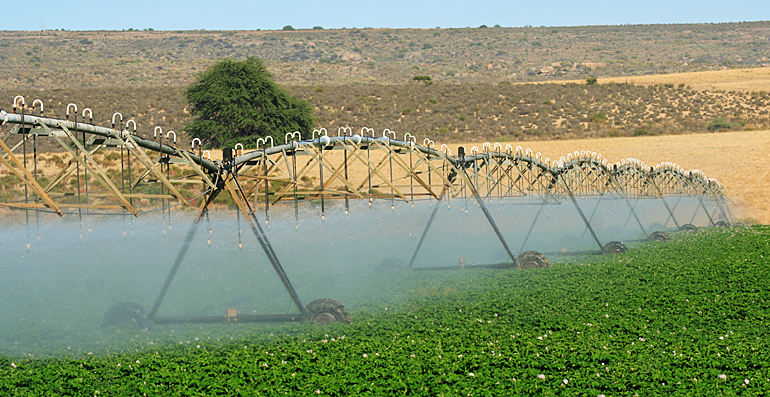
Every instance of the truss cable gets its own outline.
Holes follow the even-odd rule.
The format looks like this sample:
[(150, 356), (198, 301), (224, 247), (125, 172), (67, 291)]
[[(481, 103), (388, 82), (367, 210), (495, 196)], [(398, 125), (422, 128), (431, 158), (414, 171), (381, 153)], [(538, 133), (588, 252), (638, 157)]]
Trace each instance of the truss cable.
[[(348, 158), (347, 135), (346, 131), (344, 136), (343, 134), (344, 163), (344, 171), (345, 181), (349, 180), (348, 175)], [(349, 192), (345, 194), (344, 203), (345, 203), (344, 207), (345, 213), (347, 216), (349, 213)], [(296, 168), (295, 170), (295, 179), (296, 177)]]
[[(370, 210), (372, 207), (372, 183), (371, 178), (372, 176), (371, 171), (370, 148), (372, 142), (370, 141), (368, 142), (367, 143), (367, 163), (368, 188), (369, 196), (368, 203)], [(372, 139), (374, 136), (373, 131), (372, 133)]]
[(265, 233), (262, 229), (259, 223), (255, 213), (250, 207), (248, 203), (245, 199), (245, 194), (237, 178), (237, 174), (230, 174), (232, 182), (235, 184), (236, 191), (231, 190), (233, 187), (227, 184), (231, 181), (225, 180), (224, 183), (233, 196), (241, 196), (232, 198), (245, 205), (245, 209), (253, 220), (249, 224), (263, 249), (285, 287), (298, 309), (300, 313), (304, 313), (305, 309), (300, 300), (271, 245), (270, 241)]
[(292, 161), (292, 168), (294, 184), (293, 191), (294, 196), (293, 199), (294, 203), (295, 221), (295, 230), (299, 230), (298, 211), (298, 205), (297, 186), (299, 182), (297, 175), (296, 155), (297, 155), (296, 150), (298, 146), (292, 139), (293, 144)]
[[(36, 138), (37, 134), (35, 133), (33, 136), (33, 151), (34, 173), (34, 178), (37, 183), (38, 180), (37, 154)], [(36, 239), (39, 244), (40, 241), (40, 220), (39, 211), (36, 210)], [(39, 204), (40, 199), (37, 193), (35, 196), (35, 205)], [(42, 101), (40, 101), (41, 107), (40, 113), (40, 117), (44, 116), (43, 115), (43, 106)], [(34, 111), (35, 103), (33, 100), (32, 112)]]
[[(86, 212), (87, 230), (90, 235), (91, 232), (90, 214), (89, 201), (89, 195), (88, 172), (88, 168), (84, 166), (84, 178), (86, 198)], [(86, 146), (86, 133), (84, 130), (82, 134), (84, 164), (87, 164), (87, 160), (88, 150)], [(87, 109), (89, 113), (89, 124), (93, 125), (92, 114), (91, 110), (88, 108), (84, 108), (82, 115), (85, 121), (85, 115)]]
[(238, 244), (239, 250), (241, 250), (241, 252), (243, 247), (242, 242), (242, 232), (240, 215), (240, 211), (236, 211), (237, 224)]
[[(27, 169), (26, 146), (27, 135), (26, 130), (24, 117), (24, 113), (25, 103), (22, 97), (21, 114), (22, 123), (21, 125), (23, 154), (23, 165), (25, 170)], [(29, 211), (27, 210), (25, 211), (26, 225), (26, 230), (27, 238), (26, 247), (27, 251), (30, 251), (31, 244), (30, 243), (30, 236)], [(28, 187), (26, 183), (24, 183), (25, 200), (24, 201), (26, 205), (28, 202)], [(14, 102), (14, 108), (15, 106), (15, 100)], [(35, 180), (37, 177), (35, 174)]]
[(441, 197), (436, 200), (438, 201), (436, 207), (434, 207), (429, 218), (425, 228), (422, 234), (408, 265), (407, 267), (411, 269), (421, 247), (433, 222), (436, 215), (440, 207), (440, 203)]
[(214, 200), (221, 190), (217, 190), (212, 190), (203, 207), (191, 226), (181, 248), (176, 257), (172, 267), (151, 311), (148, 316), (149, 319), (154, 320), (155, 316), (166, 293), (178, 270), (188, 250), (190, 245), (193, 240), (204, 212), (208, 217), (208, 205)]
[(410, 170), (410, 195), (411, 207), (414, 208), (414, 179), (413, 174), (414, 176), (413, 161), (413, 145), (410, 151), (409, 150)]
[[(262, 152), (262, 160), (264, 179), (265, 185), (264, 183), (265, 197), (265, 218), (266, 216), (265, 222), (267, 227), (269, 228), (269, 181), (267, 177), (268, 172), (267, 168), (267, 164), (266, 147)], [(323, 205), (323, 197), (322, 199), (322, 207)], [(322, 218), (323, 216), (323, 209), (322, 211)], [(323, 178), (320, 179), (323, 181)]]
[[(323, 164), (323, 150), (325, 145), (322, 140), (322, 142), (320, 146), (319, 165), (320, 183), (321, 195), (321, 217), (322, 221), (325, 220), (325, 210), (324, 191)], [(320, 133), (319, 138), (320, 140)]]
[(389, 170), (391, 186), (390, 191), (391, 189), (391, 209), (393, 213), (395, 209), (394, 202), (394, 191), (392, 187), (393, 181), (393, 168), (392, 166), (393, 152), (390, 148), (390, 139), (388, 136), (388, 147), (389, 165)]
[(545, 202), (540, 204), (541, 205), (535, 217), (521, 246), (519, 251), (518, 252), (522, 253), (529, 238), (540, 215), (545, 206)]
[[(83, 238), (83, 226), (82, 211), (81, 204), (82, 204), (80, 179), (80, 161), (76, 161), (76, 170), (77, 184), (76, 182), (78, 201), (78, 206), (79, 224), (80, 232), (79, 236), (82, 242)], [(67, 120), (69, 120), (69, 107), (72, 106), (75, 108), (73, 123), (73, 129), (77, 134), (77, 107), (74, 103), (70, 103), (67, 107)], [(74, 150), (78, 150), (77, 146)]]

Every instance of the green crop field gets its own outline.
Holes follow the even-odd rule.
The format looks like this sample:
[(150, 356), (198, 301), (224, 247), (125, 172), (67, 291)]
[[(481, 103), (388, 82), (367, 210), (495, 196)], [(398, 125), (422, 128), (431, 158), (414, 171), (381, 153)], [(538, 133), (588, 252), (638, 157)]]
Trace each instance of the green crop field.
[(644, 243), (621, 255), (571, 257), (544, 270), (465, 270), (449, 272), (403, 272), (381, 275), (393, 299), (382, 299), (352, 311), (353, 325), (249, 325), (219, 326), (211, 334), (209, 329), (181, 329), (174, 335), (161, 325), (148, 333), (165, 334), (166, 343), (149, 342), (139, 331), (113, 330), (105, 350), (71, 356), (0, 357), (0, 394), (17, 396), (66, 395), (392, 395), (471, 396), (528, 395), (604, 396), (629, 395), (764, 395), (770, 387), (769, 298), (766, 282), (770, 276), (770, 226), (701, 229), (698, 233), (675, 233), (669, 243)]

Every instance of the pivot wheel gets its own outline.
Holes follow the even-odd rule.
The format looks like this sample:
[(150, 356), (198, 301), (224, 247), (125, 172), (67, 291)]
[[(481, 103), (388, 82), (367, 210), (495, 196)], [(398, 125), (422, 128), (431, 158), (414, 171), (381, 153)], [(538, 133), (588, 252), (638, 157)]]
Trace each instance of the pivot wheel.
[(651, 241), (659, 241), (664, 242), (671, 241), (669, 237), (665, 232), (661, 231), (656, 231), (652, 233), (649, 236), (648, 240)]
[(542, 254), (536, 251), (525, 251), (519, 255), (516, 259), (516, 263), (520, 266), (521, 269), (540, 268), (549, 268), (550, 266), (548, 261), (546, 257)]
[(376, 267), (376, 271), (399, 271), (407, 269), (407, 264), (400, 259), (393, 257), (388, 257), (380, 262)]
[(619, 241), (612, 241), (605, 244), (603, 248), (605, 254), (613, 254), (624, 253), (628, 251), (627, 246), (623, 243)]
[(303, 322), (311, 322), (321, 325), (337, 322), (348, 324), (352, 322), (351, 317), (345, 307), (337, 301), (325, 298), (323, 298), (312, 302), (305, 307), (305, 310), (302, 314)]
[(721, 221), (717, 221), (714, 225), (716, 227), (730, 227), (730, 223), (729, 222), (724, 220), (719, 220)]
[(153, 328), (153, 321), (148, 318), (146, 312), (139, 304), (132, 302), (122, 302), (116, 304), (109, 308), (103, 316), (99, 327), (104, 328), (117, 325), (144, 330)]
[(698, 230), (698, 228), (692, 224), (685, 224), (680, 227), (680, 231), (695, 232), (699, 231)]

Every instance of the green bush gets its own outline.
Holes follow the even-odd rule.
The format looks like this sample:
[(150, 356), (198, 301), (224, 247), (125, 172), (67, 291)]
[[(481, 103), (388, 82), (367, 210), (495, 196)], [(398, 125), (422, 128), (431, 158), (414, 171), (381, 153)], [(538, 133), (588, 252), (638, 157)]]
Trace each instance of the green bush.
[(600, 113), (591, 114), (589, 117), (589, 121), (593, 123), (602, 124), (600, 123), (605, 123), (609, 120), (606, 114), (599, 112)]
[(729, 130), (739, 126), (741, 124), (728, 122), (724, 117), (716, 118), (709, 123), (707, 127), (707, 130), (712, 132), (716, 131), (720, 131)]

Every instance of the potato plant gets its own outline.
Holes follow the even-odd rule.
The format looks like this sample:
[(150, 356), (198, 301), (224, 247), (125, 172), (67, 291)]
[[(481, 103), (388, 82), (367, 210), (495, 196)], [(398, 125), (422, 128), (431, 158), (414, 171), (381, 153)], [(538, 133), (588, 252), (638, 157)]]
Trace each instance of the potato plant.
[(770, 386), (768, 326), (770, 295), (765, 284), (770, 272), (766, 256), (770, 255), (770, 226), (711, 229), (673, 235), (669, 243), (645, 243), (622, 255), (572, 257), (549, 268), (524, 271), (462, 270), (447, 278), (430, 272), (398, 273), (388, 287), (391, 294), (407, 294), (408, 300), (395, 306), (374, 302), (367, 309), (353, 312), (353, 325), (246, 326), (230, 328), (231, 338), (187, 338), (193, 334), (169, 336), (180, 340), (169, 346), (141, 342), (116, 353), (48, 358), (0, 357), (0, 393), (7, 395), (344, 395), (559, 395), (574, 396), (661, 395), (763, 395)]

